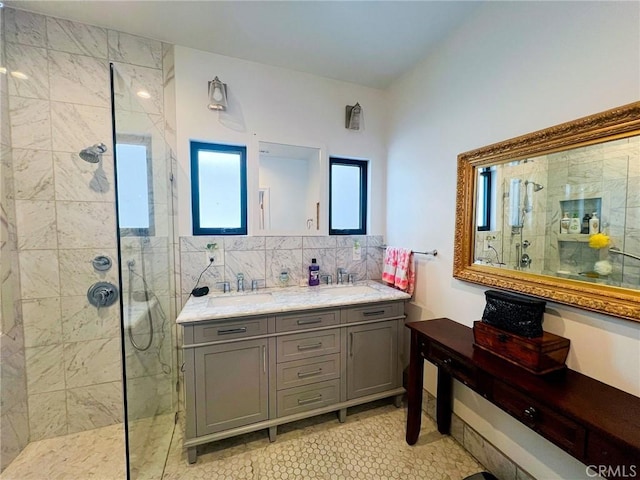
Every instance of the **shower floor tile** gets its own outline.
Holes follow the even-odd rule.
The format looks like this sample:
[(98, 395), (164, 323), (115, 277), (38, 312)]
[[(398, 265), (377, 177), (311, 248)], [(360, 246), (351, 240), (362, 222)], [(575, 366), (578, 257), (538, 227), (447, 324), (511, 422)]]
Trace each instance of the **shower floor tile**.
[(0, 476), (1, 480), (55, 480), (88, 479), (105, 480), (125, 478), (125, 453), (123, 424), (119, 424), (106, 427), (38, 441), (30, 443), (6, 469)]

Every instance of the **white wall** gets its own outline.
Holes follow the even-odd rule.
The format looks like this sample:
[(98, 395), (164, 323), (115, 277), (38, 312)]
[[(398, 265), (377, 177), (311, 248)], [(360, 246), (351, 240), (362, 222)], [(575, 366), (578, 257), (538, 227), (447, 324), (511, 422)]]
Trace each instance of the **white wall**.
[[(488, 2), (458, 31), (441, 44), (437, 52), (392, 86), (390, 100), (394, 110), (389, 135), (387, 231), (388, 242), (422, 250), (439, 249), (436, 259), (418, 259), (415, 317), (426, 319), (445, 316), (470, 326), (483, 313), (485, 288), (452, 279), (456, 181), (456, 158), (459, 153), (628, 103), (640, 100), (640, 7), (639, 3), (593, 2)], [(569, 367), (640, 397), (640, 324), (549, 303), (544, 328), (571, 339)], [(456, 384), (454, 411), (536, 478), (587, 478), (583, 465), (464, 387)], [(434, 393), (434, 368), (428, 367), (426, 385)]]
[[(332, 155), (348, 157), (366, 158), (371, 161), (369, 234), (382, 234), (385, 226), (385, 171), (387, 122), (388, 112), (386, 100), (387, 94), (383, 91), (247, 61), (176, 46), (175, 51), (176, 103), (178, 154), (179, 235), (191, 235), (190, 178), (189, 139), (195, 140), (246, 145), (248, 161), (249, 205), (257, 203), (258, 140), (322, 148), (325, 159)], [(208, 111), (207, 84), (215, 75), (228, 85), (229, 108), (226, 113)], [(345, 106), (358, 102), (363, 106), (365, 127), (361, 132), (348, 131), (344, 126)], [(254, 225), (254, 220), (250, 215), (249, 226)], [(329, 199), (325, 194), (324, 204)]]

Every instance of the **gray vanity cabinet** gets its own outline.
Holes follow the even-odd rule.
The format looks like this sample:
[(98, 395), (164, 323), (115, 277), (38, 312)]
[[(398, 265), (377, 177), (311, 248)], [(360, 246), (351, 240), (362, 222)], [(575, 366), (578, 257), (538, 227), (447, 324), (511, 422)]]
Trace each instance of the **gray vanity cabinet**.
[(267, 428), (270, 440), (275, 441), (278, 425), (329, 412), (337, 412), (341, 422), (346, 420), (347, 408), (386, 397), (395, 397), (397, 405), (404, 391), (401, 385), (402, 345), (399, 334), (404, 321), (403, 301), (396, 300), (289, 312), (183, 323), (183, 335), (185, 394), (185, 441), (189, 464), (197, 460), (197, 445)]
[(398, 350), (398, 321), (387, 321), (348, 327), (347, 332), (347, 396), (348, 400), (390, 390), (399, 387)]
[(196, 435), (201, 436), (247, 425), (268, 419), (268, 343), (266, 339), (259, 339), (197, 348), (194, 353), (195, 375)]

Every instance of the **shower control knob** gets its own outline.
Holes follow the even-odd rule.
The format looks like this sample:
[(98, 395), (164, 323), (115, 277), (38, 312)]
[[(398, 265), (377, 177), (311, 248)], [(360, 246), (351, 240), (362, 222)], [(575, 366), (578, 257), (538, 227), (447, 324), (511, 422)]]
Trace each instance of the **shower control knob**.
[(109, 282), (97, 282), (90, 287), (87, 292), (87, 297), (90, 304), (98, 308), (103, 307), (107, 307), (115, 303), (118, 298), (118, 290), (116, 286)]

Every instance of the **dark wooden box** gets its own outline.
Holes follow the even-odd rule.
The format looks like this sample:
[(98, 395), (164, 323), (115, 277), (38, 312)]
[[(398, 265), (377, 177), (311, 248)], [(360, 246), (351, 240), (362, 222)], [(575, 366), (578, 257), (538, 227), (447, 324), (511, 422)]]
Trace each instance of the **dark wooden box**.
[(473, 328), (474, 340), (474, 346), (491, 353), (519, 366), (532, 373), (539, 375), (544, 374), (565, 368), (565, 363), (570, 347), (570, 340), (566, 338), (546, 332), (540, 337), (529, 338), (505, 331), (480, 321), (476, 321)]

